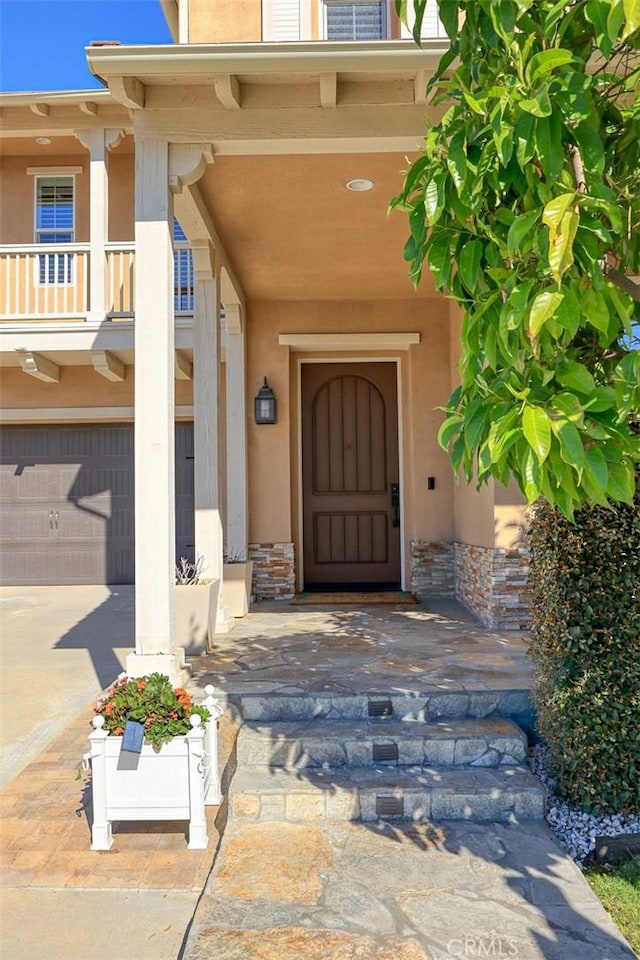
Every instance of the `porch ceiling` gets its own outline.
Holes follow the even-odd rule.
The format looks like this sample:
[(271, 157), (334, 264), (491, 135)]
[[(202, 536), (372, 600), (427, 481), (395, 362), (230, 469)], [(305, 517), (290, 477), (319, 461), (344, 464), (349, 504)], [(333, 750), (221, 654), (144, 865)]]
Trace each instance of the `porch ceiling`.
[[(360, 154), (229, 156), (217, 157), (198, 184), (248, 299), (261, 300), (309, 300), (398, 299), (434, 297), (433, 283), (426, 275), (418, 293), (413, 292), (402, 250), (408, 233), (407, 216), (398, 210), (387, 216), (388, 201), (399, 191), (408, 160), (399, 153)], [(368, 192), (350, 192), (344, 184), (354, 178), (370, 178), (376, 186)]]

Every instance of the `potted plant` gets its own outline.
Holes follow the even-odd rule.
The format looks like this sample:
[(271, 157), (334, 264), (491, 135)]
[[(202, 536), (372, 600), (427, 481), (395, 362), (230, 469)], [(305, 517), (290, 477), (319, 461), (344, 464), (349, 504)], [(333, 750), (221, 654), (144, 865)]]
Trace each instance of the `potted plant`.
[(93, 809), (91, 850), (107, 850), (112, 845), (112, 820), (189, 820), (189, 849), (205, 849), (208, 842), (204, 805), (221, 803), (217, 756), (217, 720), (222, 712), (213, 697), (213, 686), (204, 688), (207, 696), (202, 704), (196, 704), (186, 689), (173, 687), (166, 676), (156, 673), (133, 679), (122, 673), (99, 699), (94, 711), (93, 730), (89, 737), (91, 748), (85, 759), (91, 764)]
[(176, 616), (176, 643), (183, 647), (187, 655), (196, 656), (207, 652), (211, 640), (215, 632), (219, 587), (219, 581), (203, 577), (206, 568), (203, 556), (198, 556), (194, 562), (182, 557), (175, 570), (176, 588), (175, 612)]
[(227, 553), (225, 550), (223, 568), (222, 597), (223, 605), (227, 608), (231, 616), (238, 618), (243, 617), (248, 613), (251, 597), (253, 562), (247, 560), (243, 554)]

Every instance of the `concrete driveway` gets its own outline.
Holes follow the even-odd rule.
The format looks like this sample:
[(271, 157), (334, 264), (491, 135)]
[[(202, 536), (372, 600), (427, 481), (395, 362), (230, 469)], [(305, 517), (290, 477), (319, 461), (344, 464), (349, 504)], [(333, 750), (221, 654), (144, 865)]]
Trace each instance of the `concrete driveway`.
[(134, 594), (132, 586), (46, 586), (42, 587), (1, 587), (0, 595), (0, 786), (4, 786), (42, 750), (55, 734), (70, 723), (124, 668), (125, 656), (134, 646)]

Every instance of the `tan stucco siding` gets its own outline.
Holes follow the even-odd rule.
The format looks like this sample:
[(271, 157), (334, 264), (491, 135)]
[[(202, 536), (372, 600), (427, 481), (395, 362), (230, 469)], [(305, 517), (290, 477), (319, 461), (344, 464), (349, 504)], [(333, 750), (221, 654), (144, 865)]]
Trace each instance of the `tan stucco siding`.
[(114, 154), (109, 157), (109, 240), (113, 242), (121, 241), (126, 242), (134, 241), (135, 235), (135, 160), (133, 154)]
[(45, 177), (47, 168), (51, 168), (53, 174), (56, 169), (82, 166), (82, 172), (75, 175), (75, 242), (85, 242), (89, 240), (89, 183), (87, 155), (81, 153), (76, 156), (48, 157), (45, 163), (42, 157), (0, 157), (0, 178), (2, 185), (0, 192), (0, 243), (9, 245), (18, 244), (30, 244), (35, 242), (34, 208), (35, 204), (35, 176), (27, 173), (27, 168), (34, 167), (42, 168)]
[[(59, 383), (46, 383), (26, 374), (17, 368), (3, 368), (0, 377), (0, 405), (4, 410), (55, 409), (73, 409), (109, 407), (133, 407), (134, 368), (126, 366), (126, 380), (119, 382), (108, 381), (94, 370), (92, 366), (61, 366)], [(192, 405), (192, 385), (190, 381), (176, 381), (176, 405)]]
[(189, 43), (259, 42), (262, 38), (261, 0), (189, 0)]
[[(249, 418), (248, 441), (250, 492), (250, 540), (260, 543), (298, 541), (299, 437), (298, 411), (299, 361), (325, 359), (328, 363), (340, 358), (400, 360), (401, 425), (405, 521), (405, 538), (451, 539), (453, 534), (453, 480), (445, 453), (438, 448), (436, 437), (441, 415), (435, 408), (445, 402), (450, 392), (446, 300), (416, 301), (271, 302), (248, 305), (248, 349), (247, 353)], [(363, 333), (363, 350), (356, 352), (298, 353), (278, 344), (278, 335), (284, 333)], [(366, 349), (366, 334), (400, 331), (421, 333), (421, 343), (408, 350), (373, 351)], [(251, 406), (265, 375), (278, 401), (278, 424), (271, 426), (255, 426)], [(436, 490), (427, 491), (427, 476), (436, 477)]]

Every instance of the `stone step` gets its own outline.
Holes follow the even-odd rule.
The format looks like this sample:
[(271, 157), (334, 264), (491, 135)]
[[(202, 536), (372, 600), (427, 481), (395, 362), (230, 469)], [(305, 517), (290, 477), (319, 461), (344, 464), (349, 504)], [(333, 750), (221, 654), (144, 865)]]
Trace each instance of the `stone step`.
[(451, 719), (500, 717), (511, 718), (528, 729), (532, 725), (533, 713), (531, 694), (527, 689), (506, 690), (444, 691), (439, 689), (410, 694), (388, 693), (369, 693), (341, 694), (310, 691), (303, 694), (264, 693), (242, 694), (230, 697), (239, 708), (245, 721), (285, 722), (327, 718), (335, 720), (367, 720), (378, 717), (388, 717), (395, 720), (416, 720), (424, 722)]
[(479, 720), (452, 720), (429, 723), (383, 719), (359, 721), (320, 719), (300, 722), (245, 723), (240, 731), (237, 743), (238, 764), (280, 767), (291, 770), (327, 766), (335, 767), (367, 767), (375, 764), (402, 765), (475, 766), (488, 767), (519, 764), (527, 760), (527, 742), (524, 733), (510, 720), (501, 719)]
[(399, 768), (379, 767), (357, 768), (309, 768), (293, 771), (277, 768), (248, 766), (239, 768), (232, 782), (230, 797), (230, 818), (242, 821), (288, 821), (292, 822), (404, 820), (422, 821), (437, 820), (455, 820), (516, 822), (544, 818), (545, 789), (529, 770), (521, 766), (503, 767), (493, 769), (476, 767), (442, 768), (420, 766)]

